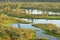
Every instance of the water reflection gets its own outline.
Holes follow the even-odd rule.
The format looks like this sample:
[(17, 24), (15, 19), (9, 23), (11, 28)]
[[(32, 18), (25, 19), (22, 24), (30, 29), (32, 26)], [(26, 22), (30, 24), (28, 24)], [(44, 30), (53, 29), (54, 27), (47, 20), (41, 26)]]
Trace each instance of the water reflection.
[[(36, 30), (36, 34), (35, 32), (36, 36), (36, 38), (41, 38), (39, 37), (45, 38), (49, 38), (49, 40), (56, 40), (56, 37), (51, 36), (43, 33), (45, 32), (45, 31), (39, 28), (37, 28), (33, 26), (31, 25), (33, 24), (19, 24), (20, 26), (20, 28), (27, 28), (32, 30)], [(39, 23), (43, 24), (41, 23), (50, 23), (58, 25), (59, 28), (60, 26), (59, 22), (60, 24), (60, 20), (52, 20), (40, 19), (24, 19), (30, 21), (31, 21), (36, 24), (36, 23), (40, 24)], [(18, 28), (18, 24), (13, 24), (11, 25)]]
[(60, 20), (52, 20), (40, 19), (25, 19), (27, 20), (34, 23), (47, 23), (56, 24), (59, 28), (60, 26)]
[[(45, 31), (39, 28), (33, 27), (32, 24), (11, 24), (11, 26), (22, 28), (27, 28), (32, 30), (36, 30), (36, 34), (35, 32), (37, 38), (41, 37), (45, 38), (49, 38), (49, 40), (56, 40), (56, 37), (51, 36), (43, 33)], [(40, 24), (47, 23), (56, 24), (58, 26), (56, 27), (60, 27), (60, 20), (52, 20), (40, 19), (24, 19), (26, 20), (34, 23), (35, 24), (39, 23), (37, 24), (42, 23)], [(44, 14), (48, 13), (50, 15), (60, 15), (60, 13), (51, 12), (47, 11), (35, 10), (36, 9), (32, 10), (26, 10), (28, 9), (24, 10), (27, 12), (25, 13), (37, 14)]]
[[(45, 32), (45, 31), (39, 28), (37, 28), (33, 26), (31, 25), (33, 24), (20, 24), (20, 28), (27, 28), (33, 30), (37, 31), (36, 32), (35, 35), (36, 33), (36, 38), (39, 38), (37, 39), (42, 38), (48, 38), (50, 40), (56, 40), (56, 37), (51, 36), (43, 33)], [(16, 24), (12, 24), (12, 26), (17, 27), (19, 26)]]

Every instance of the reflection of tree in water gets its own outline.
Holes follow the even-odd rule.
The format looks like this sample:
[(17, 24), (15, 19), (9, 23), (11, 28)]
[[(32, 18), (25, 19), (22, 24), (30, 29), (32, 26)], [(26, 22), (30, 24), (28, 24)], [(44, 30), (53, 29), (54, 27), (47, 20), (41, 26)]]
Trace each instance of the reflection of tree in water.
[(37, 19), (30, 19), (28, 18), (27, 20), (32, 22), (36, 22)]
[(17, 23), (19, 29), (20, 27), (20, 21), (16, 20), (19, 21)]
[(37, 19), (31, 19), (32, 22), (36, 22)]
[(18, 28), (20, 28), (20, 23), (18, 23)]

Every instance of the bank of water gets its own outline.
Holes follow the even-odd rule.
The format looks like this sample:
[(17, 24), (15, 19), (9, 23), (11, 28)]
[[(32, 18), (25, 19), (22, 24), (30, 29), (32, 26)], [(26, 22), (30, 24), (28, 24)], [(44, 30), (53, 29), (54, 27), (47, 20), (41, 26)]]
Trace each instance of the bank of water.
[[(32, 23), (31, 24), (19, 24), (20, 25), (20, 28), (27, 28), (27, 29), (35, 30), (37, 32), (35, 33), (36, 34), (36, 38), (48, 38), (49, 40), (60, 40), (60, 39), (58, 39), (58, 37), (50, 36), (50, 35), (44, 34), (45, 31), (40, 28), (37, 28), (37, 27), (32, 26)], [(29, 21), (29, 22), (33, 22), (34, 24), (40, 24), (40, 23), (43, 24), (43, 23), (47, 23), (48, 24), (48, 23), (55, 24), (57, 25), (57, 27), (60, 27), (60, 20), (46, 20), (46, 19), (23, 19)], [(36, 9), (31, 10), (31, 9), (25, 9), (25, 11), (28, 14), (29, 13), (30, 14), (31, 13), (31, 14), (45, 14), (48, 13), (49, 15), (60, 15), (60, 13), (57, 12), (50, 12), (50, 11), (41, 11), (41, 10), (36, 10)], [(17, 27), (18, 28), (18, 24), (11, 24), (11, 26)], [(60, 37), (59, 38), (60, 38)]]
[[(39, 28), (37, 28), (33, 26), (31, 25), (33, 24), (20, 24), (20, 28), (25, 28), (29, 29), (34, 30), (36, 31), (35, 36), (36, 34), (36, 38), (40, 39), (38, 38), (48, 38), (50, 40), (56, 40), (56, 37), (51, 36), (43, 33), (45, 32), (45, 31)], [(17, 27), (18, 27), (18, 24), (12, 24), (12, 26)]]

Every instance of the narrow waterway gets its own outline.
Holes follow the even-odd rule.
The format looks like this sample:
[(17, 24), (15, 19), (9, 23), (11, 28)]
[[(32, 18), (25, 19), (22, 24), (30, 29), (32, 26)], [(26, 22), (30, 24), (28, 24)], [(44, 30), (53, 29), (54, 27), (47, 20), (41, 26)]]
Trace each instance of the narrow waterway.
[(37, 24), (41, 23), (42, 24), (47, 23), (54, 24), (58, 27), (60, 27), (60, 20), (52, 20), (40, 19), (25, 19), (25, 20), (35, 23), (33, 24)]
[[(31, 25), (33, 24), (20, 24), (20, 28), (25, 28), (29, 29), (34, 30), (36, 31), (35, 36), (36, 34), (36, 38), (40, 39), (38, 38), (48, 38), (50, 40), (56, 40), (56, 37), (51, 36), (43, 33), (45, 32), (45, 31), (39, 28), (37, 28), (33, 26)], [(17, 27), (18, 27), (18, 24), (12, 24), (12, 26)]]
[[(37, 28), (37, 27), (32, 26), (32, 23), (31, 24), (19, 24), (20, 25), (20, 28), (27, 28), (27, 29), (35, 30), (36, 32), (35, 34), (36, 34), (36, 38), (48, 38), (49, 40), (60, 40), (60, 39), (58, 39), (58, 37), (51, 36), (44, 33), (45, 31), (40, 28)], [(60, 28), (60, 20), (46, 20), (46, 19), (28, 19), (28, 18), (27, 19), (23, 19), (29, 21), (29, 22), (33, 22), (34, 24), (40, 24), (41, 23), (42, 24), (42, 23), (47, 23), (48, 24), (49, 23), (57, 25), (57, 27), (59, 27)], [(41, 11), (41, 10), (36, 10), (36, 9), (32, 10), (31, 9), (28, 10), (28, 9), (25, 9), (25, 11), (27, 14), (29, 13), (29, 14), (45, 14), (45, 13), (48, 13), (49, 15), (60, 15), (60, 13), (57, 12), (50, 12), (50, 11)], [(11, 26), (16, 27), (18, 28), (18, 24), (10, 24)], [(60, 37), (59, 38), (60, 38)]]

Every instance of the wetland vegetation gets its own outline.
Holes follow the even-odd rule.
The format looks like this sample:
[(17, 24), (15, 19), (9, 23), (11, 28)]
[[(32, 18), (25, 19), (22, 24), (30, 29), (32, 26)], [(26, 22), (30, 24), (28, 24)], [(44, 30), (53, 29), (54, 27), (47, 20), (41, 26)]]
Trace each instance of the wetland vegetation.
[(51, 35), (58, 37), (60, 37), (60, 28), (59, 28), (54, 24), (33, 24), (33, 26), (44, 29), (46, 34)]
[[(47, 21), (46, 22), (49, 20), (47, 19), (52, 20), (60, 20), (60, 3), (58, 2), (53, 2), (55, 3), (51, 2), (33, 2), (35, 3), (31, 2), (0, 2), (0, 40), (56, 40), (60, 40), (60, 39), (58, 39), (58, 36), (60, 38), (60, 28), (57, 27), (56, 24), (51, 23), (53, 24), (49, 23), (51, 24), (45, 23), (46, 24), (42, 23), (44, 24), (38, 22), (41, 22), (37, 20), (38, 25), (37, 23), (36, 25), (33, 21), (35, 21), (33, 19), (46, 19)], [(39, 12), (42, 11), (42, 13), (40, 14), (36, 13), (38, 12)], [(32, 19), (32, 21), (31, 23), (29, 20), (30, 19)], [(53, 13), (50, 15), (49, 12)], [(27, 9), (28, 12), (26, 12)], [(35, 13), (37, 14), (32, 14)], [(28, 20), (26, 20), (27, 18)], [(36, 11), (37, 9), (37, 12)]]

